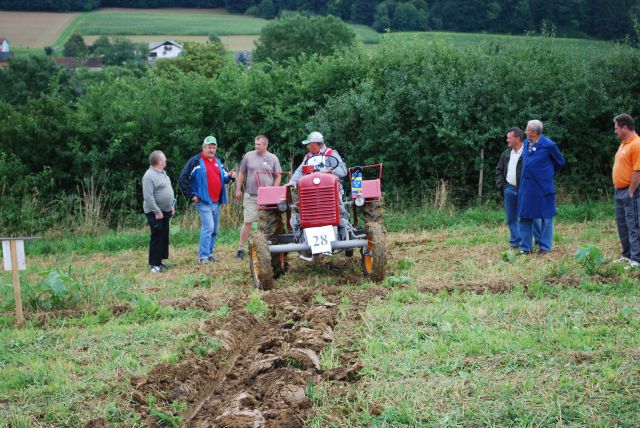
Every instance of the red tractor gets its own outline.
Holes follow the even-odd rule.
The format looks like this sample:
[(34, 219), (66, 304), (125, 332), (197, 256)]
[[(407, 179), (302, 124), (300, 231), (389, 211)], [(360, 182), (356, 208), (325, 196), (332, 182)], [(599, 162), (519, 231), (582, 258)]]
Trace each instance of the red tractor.
[[(347, 257), (353, 256), (354, 250), (359, 250), (362, 260), (362, 269), (365, 277), (377, 282), (382, 281), (386, 274), (385, 233), (382, 226), (383, 208), (381, 197), (382, 164), (350, 168), (348, 177), (352, 188), (351, 197), (344, 202), (341, 198), (341, 185), (338, 177), (307, 161), (302, 167), (303, 176), (297, 183), (297, 202), (292, 199), (291, 186), (258, 187), (258, 205), (260, 212), (259, 228), (251, 234), (249, 245), (249, 261), (254, 283), (257, 288), (266, 290), (272, 288), (277, 278), (287, 272), (287, 253), (297, 252), (303, 260), (312, 261), (323, 255), (331, 255), (344, 252)], [(327, 155), (326, 166), (331, 166), (332, 158), (337, 165), (337, 159)], [(363, 180), (363, 174), (373, 178)], [(359, 224), (359, 212), (364, 224)]]

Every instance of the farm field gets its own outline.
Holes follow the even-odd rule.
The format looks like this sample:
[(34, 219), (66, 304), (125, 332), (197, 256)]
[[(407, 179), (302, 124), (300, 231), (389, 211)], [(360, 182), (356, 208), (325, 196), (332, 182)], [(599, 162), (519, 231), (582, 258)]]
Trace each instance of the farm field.
[[(430, 42), (437, 41), (450, 43), (454, 46), (461, 48), (465, 48), (478, 45), (482, 43), (487, 43), (506, 44), (517, 43), (528, 36), (503, 35), (478, 33), (427, 32), (402, 32), (400, 33), (390, 33), (381, 35), (381, 40), (390, 40), (399, 41), (411, 39), (421, 42)], [(610, 49), (614, 45), (610, 42), (595, 40), (558, 37), (548, 40), (570, 53), (578, 55), (596, 55)]]
[(63, 13), (29, 12), (0, 11), (0, 33), (11, 42), (12, 47), (33, 48), (40, 48), (53, 45), (79, 15), (78, 13)]
[[(265, 420), (267, 426), (330, 426), (528, 426), (533, 425), (638, 426), (640, 398), (640, 287), (637, 274), (625, 272), (620, 265), (606, 264), (591, 269), (577, 262), (574, 253), (581, 245), (594, 244), (610, 258), (617, 257), (618, 245), (612, 210), (608, 204), (584, 206), (561, 205), (555, 233), (556, 248), (549, 256), (503, 257), (508, 232), (499, 209), (483, 207), (455, 213), (423, 211), (387, 215), (388, 279), (380, 286), (362, 280), (358, 258), (332, 257), (312, 266), (290, 255), (291, 270), (273, 291), (254, 291), (246, 262), (233, 259), (238, 232), (227, 229), (222, 233), (217, 254), (222, 262), (208, 267), (194, 263), (198, 232), (192, 214), (179, 216), (173, 223), (171, 271), (155, 276), (146, 271), (146, 229), (108, 233), (96, 238), (57, 238), (28, 244), (29, 268), (22, 275), (28, 318), (24, 331), (14, 329), (9, 273), (0, 273), (0, 400), (0, 420), (7, 426), (77, 426), (92, 425), (145, 426), (155, 421), (164, 426), (227, 424), (245, 424)], [(46, 290), (45, 277), (57, 269), (59, 281), (66, 282), (68, 293), (58, 301)], [(55, 304), (54, 309), (34, 311), (33, 305)]]
[[(154, 41), (160, 39), (199, 41), (206, 41), (208, 34), (214, 32), (218, 34), (227, 48), (232, 51), (249, 50), (253, 48), (261, 29), (268, 22), (263, 19), (242, 15), (227, 14), (223, 9), (136, 9), (107, 8), (87, 13), (60, 13), (2, 12), (0, 16), (0, 27), (15, 47), (28, 48), (40, 48), (57, 44), (62, 45), (66, 39), (73, 31), (77, 31), (84, 36), (87, 43), (91, 43), (100, 35), (116, 36), (123, 35), (135, 41)], [(463, 48), (486, 42), (505, 43), (513, 43), (527, 36), (518, 36), (472, 33), (428, 32), (410, 32), (379, 34), (369, 27), (362, 25), (348, 24), (356, 33), (359, 39), (371, 49), (382, 40), (416, 39), (422, 41), (442, 41)], [(580, 55), (596, 55), (612, 46), (609, 42), (594, 40), (563, 38), (554, 38), (555, 42), (570, 52)]]

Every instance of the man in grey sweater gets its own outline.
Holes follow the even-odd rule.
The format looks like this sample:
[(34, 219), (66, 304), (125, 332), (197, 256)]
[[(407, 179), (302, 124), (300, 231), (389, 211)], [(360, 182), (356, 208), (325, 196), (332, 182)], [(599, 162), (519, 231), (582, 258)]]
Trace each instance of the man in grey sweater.
[(174, 192), (169, 178), (164, 170), (166, 166), (166, 158), (162, 151), (157, 150), (150, 153), (149, 160), (150, 166), (142, 178), (143, 198), (143, 207), (151, 232), (149, 247), (149, 263), (152, 273), (164, 272), (168, 267), (163, 261), (169, 258), (169, 220), (175, 213), (174, 203), (175, 201)]

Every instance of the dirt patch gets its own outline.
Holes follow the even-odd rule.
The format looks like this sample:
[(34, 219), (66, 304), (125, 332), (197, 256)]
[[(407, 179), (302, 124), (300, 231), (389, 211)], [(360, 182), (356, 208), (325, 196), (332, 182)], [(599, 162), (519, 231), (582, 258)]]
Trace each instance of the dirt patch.
[(191, 308), (206, 311), (212, 311), (218, 308), (220, 305), (219, 301), (213, 301), (208, 297), (201, 294), (197, 294), (189, 297), (178, 298), (172, 299), (167, 299), (160, 302), (160, 304), (167, 306), (171, 306), (180, 309), (187, 309)]
[(40, 48), (53, 45), (64, 31), (78, 15), (78, 13), (29, 12), (3, 11), (0, 14), (0, 27), (2, 30), (2, 36), (6, 37), (13, 47), (21, 47)]
[[(34, 320), (38, 327), (46, 327), (52, 321), (61, 319), (78, 318), (87, 315), (95, 315), (98, 313), (98, 309), (94, 308), (86, 309), (88, 308), (80, 308), (82, 309), (57, 310), (46, 312), (39, 312), (27, 313), (26, 317), (31, 320)], [(121, 316), (131, 311), (131, 305), (127, 303), (122, 303), (118, 304), (114, 304), (108, 308), (114, 316)]]
[[(333, 341), (335, 328), (340, 314), (339, 307), (345, 291), (338, 286), (319, 289), (273, 290), (262, 295), (269, 308), (268, 314), (259, 319), (244, 310), (245, 300), (239, 299), (230, 302), (231, 315), (221, 326), (219, 320), (208, 320), (201, 325), (200, 330), (205, 335), (216, 340), (220, 345), (218, 350), (208, 352), (206, 356), (192, 356), (175, 365), (162, 364), (155, 367), (147, 377), (132, 379), (135, 391), (131, 399), (136, 404), (150, 426), (157, 424), (146, 405), (150, 394), (156, 398), (157, 406), (169, 412), (173, 401), (181, 401), (191, 406), (184, 415), (186, 427), (302, 427), (306, 416), (313, 404), (307, 393), (307, 385), (323, 379), (350, 382), (356, 381), (361, 367), (357, 362), (357, 355), (344, 354), (344, 367), (323, 371), (320, 360), (322, 350)], [(377, 296), (386, 294), (387, 290), (381, 287), (349, 292), (350, 309), (342, 319), (356, 320), (368, 301)], [(321, 293), (325, 300), (320, 303), (314, 300)]]
[(504, 281), (493, 281), (489, 282), (468, 282), (449, 285), (424, 285), (417, 288), (419, 292), (437, 294), (443, 291), (450, 293), (455, 291), (464, 292), (470, 292), (478, 294), (491, 294), (506, 293), (512, 290), (515, 284)]

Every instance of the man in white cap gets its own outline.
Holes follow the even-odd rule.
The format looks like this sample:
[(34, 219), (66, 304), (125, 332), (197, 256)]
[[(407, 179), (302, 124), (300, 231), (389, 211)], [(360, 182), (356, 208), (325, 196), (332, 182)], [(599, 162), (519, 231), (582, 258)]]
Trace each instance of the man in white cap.
[(302, 166), (306, 164), (312, 164), (321, 167), (324, 171), (329, 172), (341, 179), (347, 175), (347, 169), (345, 164), (336, 150), (326, 147), (322, 133), (317, 132), (311, 132), (306, 140), (301, 143), (305, 145), (309, 151), (305, 156), (300, 166), (298, 167), (289, 181), (286, 185), (295, 187), (300, 179), (303, 175), (302, 170)]
[(195, 155), (187, 161), (179, 177), (179, 184), (182, 194), (194, 204), (199, 212), (202, 226), (199, 244), (198, 258), (201, 264), (218, 261), (213, 255), (218, 231), (220, 207), (227, 203), (227, 194), (225, 185), (237, 177), (235, 171), (227, 172), (219, 159), (215, 156), (218, 144), (216, 138), (208, 135), (204, 140), (202, 146), (202, 152)]

